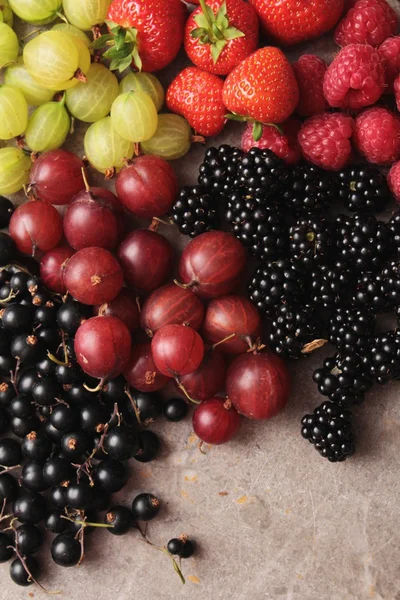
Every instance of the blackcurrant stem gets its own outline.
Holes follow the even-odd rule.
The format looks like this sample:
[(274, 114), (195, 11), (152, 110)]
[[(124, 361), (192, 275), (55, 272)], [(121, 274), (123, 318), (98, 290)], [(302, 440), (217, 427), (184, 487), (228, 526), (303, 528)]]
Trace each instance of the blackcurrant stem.
[(224, 343), (232, 339), (236, 336), (236, 333), (233, 333), (231, 334), (225, 338), (217, 342), (212, 346), (212, 350), (213, 350), (219, 346), (219, 345)]
[(85, 551), (84, 547), (85, 537), (85, 528), (83, 527), (82, 526), (79, 532), (79, 540), (81, 547), (81, 553), (78, 565), (79, 567), (82, 563), (84, 558)]
[(175, 571), (180, 578), (182, 584), (185, 584), (186, 582), (180, 567), (172, 555), (168, 552), (167, 548), (158, 546), (150, 541), (147, 536), (147, 525), (143, 532), (140, 527), (137, 523), (136, 527), (141, 535), (142, 541), (146, 543), (157, 550), (162, 552), (168, 556), (171, 560)]
[(63, 362), (58, 359), (49, 351), (47, 351), (47, 355), (49, 359), (55, 363), (60, 366), (68, 366), (69, 362)]
[[(10, 514), (4, 515), (3, 514), (0, 518), (0, 522), (4, 521), (13, 517), (13, 515), (11, 512)], [(10, 527), (7, 529), (12, 529), (12, 528), (11, 524)]]
[(105, 378), (101, 378), (99, 381), (98, 385), (94, 388), (91, 388), (84, 383), (83, 386), (87, 391), (94, 393), (101, 391), (102, 387), (103, 387), (105, 382)]
[(70, 518), (70, 517), (61, 514), (61, 518), (82, 526), (83, 528), (87, 527), (108, 528), (113, 528), (116, 526), (113, 524), (109, 524), (111, 525), (100, 523), (91, 522), (83, 520), (82, 521)]
[(33, 576), (26, 563), (26, 559), (21, 555), (19, 551), (17, 541), (15, 546), (9, 546), (15, 553), (15, 554), (20, 561), (24, 569), (28, 575), (29, 580), (35, 584), (44, 592), (49, 595), (57, 595), (61, 594), (61, 590), (53, 591), (48, 590)]
[(5, 473), (13, 471), (21, 468), (21, 465), (16, 465), (9, 467), (5, 467), (7, 466), (0, 465), (0, 467), (2, 470), (0, 472), (0, 476), (4, 474)]
[(125, 393), (127, 396), (131, 404), (133, 409), (139, 425), (144, 425), (144, 424), (141, 419), (140, 415), (140, 411), (137, 406), (135, 401), (132, 396), (129, 390), (128, 386), (126, 386), (125, 389)]
[(17, 379), (18, 374), (20, 366), (20, 359), (18, 358), (17, 360), (16, 367), (14, 371), (10, 371), (10, 380), (16, 393), (18, 394)]
[(198, 448), (201, 453), (206, 456), (208, 453), (203, 450), (204, 443), (203, 441), (199, 441)]
[(175, 380), (178, 386), (178, 387), (182, 392), (185, 395), (186, 399), (195, 404), (200, 404), (201, 402), (192, 398), (186, 390), (184, 386), (179, 379), (179, 377), (175, 377)]
[(0, 305), (6, 304), (7, 303), (11, 300), (16, 298), (18, 294), (13, 292), (15, 291), (11, 288), (10, 293), (5, 299), (1, 300)]
[(0, 520), (2, 520), (7, 501), (7, 498), (4, 498), (3, 501), (1, 510), (0, 515)]

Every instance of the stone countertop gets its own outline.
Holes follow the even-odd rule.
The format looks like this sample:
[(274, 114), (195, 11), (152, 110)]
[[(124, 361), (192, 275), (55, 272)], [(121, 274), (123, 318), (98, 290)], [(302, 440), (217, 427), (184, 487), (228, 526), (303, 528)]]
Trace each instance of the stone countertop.
[[(68, 600), (174, 600), (179, 597), (194, 600), (290, 600), (400, 600), (400, 582), (398, 577), (400, 497), (400, 420), (399, 385), (375, 386), (364, 405), (356, 410), (357, 454), (343, 464), (331, 464), (321, 459), (316, 451), (299, 436), (299, 420), (304, 413), (313, 409), (321, 400), (311, 379), (312, 372), (333, 349), (326, 347), (310, 358), (291, 365), (293, 392), (287, 409), (271, 421), (258, 423), (246, 421), (236, 439), (223, 447), (207, 447), (205, 455), (200, 452), (189, 419), (176, 424), (160, 420), (152, 428), (162, 436), (162, 452), (157, 460), (146, 465), (130, 461), (131, 479), (117, 500), (128, 505), (137, 493), (148, 491), (158, 496), (163, 502), (159, 517), (149, 524), (148, 535), (153, 542), (160, 545), (184, 532), (196, 539), (199, 549), (194, 557), (182, 563), (187, 583), (183, 587), (168, 558), (140, 541), (136, 532), (118, 538), (101, 529), (87, 538), (87, 555), (82, 566), (74, 569), (63, 569), (50, 562), (48, 546), (40, 558), (44, 566), (43, 582), (49, 590), (62, 590), (61, 598)], [(19, 588), (8, 578), (8, 565), (0, 565), (1, 600), (24, 600), (41, 597), (42, 593), (36, 587)], [(176, 167), (183, 183), (193, 182), (204, 150), (197, 145)], [(326, 36), (313, 44), (296, 49), (296, 53), (314, 52), (327, 59), (334, 49), (330, 37)], [(238, 142), (240, 126), (230, 123), (223, 135), (212, 143), (217, 145), (223, 141)], [(180, 247), (185, 242), (172, 228), (165, 227), (161, 230)], [(69, 147), (81, 153), (80, 128)], [(398, 0), (390, 0), (391, 4), (400, 11)]]

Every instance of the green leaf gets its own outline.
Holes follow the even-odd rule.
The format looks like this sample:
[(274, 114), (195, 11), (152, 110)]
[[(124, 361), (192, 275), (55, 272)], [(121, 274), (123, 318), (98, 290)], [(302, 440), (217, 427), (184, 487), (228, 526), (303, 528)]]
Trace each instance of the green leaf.
[(194, 19), (199, 28), (200, 27), (201, 27), (205, 29), (209, 29), (210, 25), (206, 17), (203, 13), (200, 13), (194, 17)]
[(115, 48), (116, 46), (117, 50), (121, 50), (123, 47), (125, 43), (126, 37), (126, 30), (122, 29), (115, 35)]
[(210, 22), (213, 22), (215, 20), (215, 16), (213, 11), (211, 7), (207, 5), (205, 6), (207, 15)]
[(118, 70), (120, 62), (119, 60), (112, 60), (109, 66), (109, 68), (111, 71)]
[(261, 139), (263, 131), (263, 127), (262, 123), (256, 121), (255, 123), (254, 121), (252, 133), (254, 141), (258, 142)]
[(207, 34), (206, 30), (202, 27), (200, 27), (193, 29), (190, 33), (191, 37), (195, 39), (199, 39), (205, 36), (207, 36)]
[(134, 46), (132, 53), (132, 55), (133, 61), (138, 70), (141, 71), (142, 69), (142, 61), (139, 54), (137, 46)]
[(215, 23), (213, 23), (212, 28), (212, 32), (216, 40), (220, 40), (224, 39), (224, 35), (223, 34)]
[(233, 113), (229, 113), (223, 116), (226, 117), (224, 118), (231, 120), (239, 122), (245, 122), (249, 120), (247, 117)]
[(245, 34), (236, 28), (234, 27), (230, 27), (223, 32), (223, 33), (226, 40), (231, 40), (246, 36), (245, 35)]
[(104, 57), (114, 60), (121, 60), (132, 54), (132, 46), (131, 48), (128, 44), (123, 47), (123, 48), (119, 50), (115, 47), (113, 47), (108, 50), (104, 53)]
[(211, 53), (214, 64), (217, 63), (218, 60), (228, 41), (224, 40), (219, 40), (219, 41), (211, 45)]
[(120, 29), (120, 26), (114, 22), (106, 20), (105, 23), (110, 31), (112, 32)]
[(128, 56), (120, 62), (118, 69), (120, 73), (121, 73), (127, 68), (131, 66), (132, 62), (132, 54), (131, 54)]
[(220, 28), (227, 28), (229, 25), (229, 21), (227, 15), (227, 11), (226, 2), (224, 2), (220, 7), (215, 17), (215, 20), (217, 24)]
[(105, 34), (107, 35), (103, 35), (99, 38), (93, 41), (90, 46), (93, 49), (100, 49), (105, 47), (109, 41), (115, 40), (114, 39), (114, 35), (112, 34)]

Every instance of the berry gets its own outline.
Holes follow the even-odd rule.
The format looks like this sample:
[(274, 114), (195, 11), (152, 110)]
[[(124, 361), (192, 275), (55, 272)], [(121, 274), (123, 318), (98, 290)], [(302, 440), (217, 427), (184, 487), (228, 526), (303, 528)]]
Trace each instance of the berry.
[(391, 168), (388, 174), (387, 179), (389, 187), (393, 195), (398, 202), (400, 202), (400, 161), (397, 161)]
[(273, 125), (262, 125), (259, 139), (253, 123), (248, 123), (242, 135), (241, 146), (246, 153), (252, 148), (258, 148), (264, 150), (270, 150), (289, 165), (296, 164), (301, 160), (301, 152), (297, 137), (301, 124), (299, 120), (292, 117), (280, 125), (279, 129)]
[(289, 250), (291, 258), (299, 262), (307, 268), (311, 268), (317, 264), (326, 263), (332, 258), (334, 243), (334, 229), (332, 224), (324, 219), (319, 217), (305, 219), (299, 219), (289, 230), (289, 237), (290, 243)]
[[(192, 62), (197, 66), (209, 72), (219, 75), (226, 75), (244, 59), (255, 51), (258, 45), (259, 30), (257, 14), (252, 6), (242, 0), (209, 0), (205, 2), (201, 0), (202, 6), (192, 12), (185, 25), (184, 44), (186, 52)], [(204, 14), (208, 8), (207, 19)]]
[(48, 513), (44, 521), (45, 528), (52, 533), (57, 534), (61, 533), (68, 528), (69, 523), (66, 519), (62, 518), (62, 512), (57, 510), (53, 510)]
[(94, 493), (92, 488), (88, 482), (80, 480), (79, 483), (71, 483), (66, 487), (65, 494), (66, 504), (71, 507), (75, 509), (83, 510), (89, 508), (92, 502)]
[(122, 426), (111, 430), (106, 435), (103, 446), (106, 453), (111, 458), (124, 461), (129, 459), (138, 449), (137, 441), (132, 431)]
[(311, 117), (325, 112), (327, 108), (327, 103), (323, 91), (323, 81), (327, 66), (324, 60), (315, 55), (309, 54), (304, 54), (295, 62), (292, 65), (299, 88), (299, 102), (296, 109), (296, 113), (303, 117)]
[(292, 303), (279, 305), (272, 321), (269, 337), (269, 342), (272, 349), (278, 354), (282, 356), (294, 359), (298, 359), (302, 356), (306, 356), (309, 351), (307, 346), (314, 341), (320, 342), (323, 334), (319, 318), (314, 307), (306, 305), (296, 305)]
[(188, 406), (186, 401), (181, 398), (170, 398), (164, 403), (163, 410), (164, 417), (171, 422), (178, 422), (182, 420), (187, 416), (188, 410)]
[[(228, 75), (223, 87), (223, 101), (226, 107), (232, 112), (265, 123), (280, 123), (285, 121), (295, 110), (299, 97), (298, 85), (292, 68), (282, 51), (274, 47), (263, 47), (244, 60)], [(245, 80), (246, 86), (242, 85)]]
[(83, 322), (93, 315), (90, 307), (84, 305), (74, 301), (69, 300), (60, 307), (57, 312), (57, 323), (60, 329), (61, 329), (66, 333), (73, 336)]
[(262, 315), (271, 315), (275, 307), (288, 301), (292, 302), (300, 299), (302, 291), (299, 271), (293, 263), (285, 259), (280, 259), (274, 262), (270, 261), (258, 268), (250, 282), (248, 287), (250, 299), (258, 309)]
[(383, 281), (380, 273), (372, 272), (373, 273), (367, 272), (357, 278), (351, 301), (354, 306), (361, 307), (374, 312), (375, 313), (380, 313), (388, 311), (391, 307), (389, 306), (388, 299), (385, 295), (383, 289)]
[(0, 532), (0, 563), (8, 562), (12, 557), (14, 553), (12, 548), (13, 544), (13, 541), (10, 535), (6, 534), (7, 533)]
[(230, 195), (225, 216), (231, 227), (232, 232), (242, 243), (248, 249), (250, 254), (263, 261), (274, 260), (286, 254), (288, 242), (288, 230), (284, 219), (279, 212), (279, 206), (268, 201), (263, 193), (257, 192), (252, 195), (244, 188), (235, 190)]
[(340, 46), (344, 46), (355, 43), (362, 44), (369, 44), (372, 46), (378, 46), (387, 38), (393, 35), (397, 32), (398, 22), (398, 18), (394, 9), (384, 0), (358, 0), (339, 23), (335, 30), (335, 42)]
[(35, 402), (41, 406), (48, 406), (52, 405), (56, 403), (61, 394), (61, 387), (57, 378), (54, 376), (40, 379), (33, 385), (32, 392), (32, 396)]
[(0, 502), (2, 506), (4, 501), (9, 502), (13, 502), (16, 498), (18, 494), (20, 489), (18, 484), (15, 478), (11, 474), (7, 473), (3, 473), (0, 477)]
[(328, 341), (334, 345), (341, 352), (353, 353), (357, 352), (361, 354), (369, 348), (374, 331), (375, 321), (375, 316), (365, 309), (347, 308), (338, 307), (331, 317), (329, 325)]
[(24, 455), (32, 461), (43, 462), (49, 457), (52, 451), (52, 444), (50, 440), (41, 432), (32, 431), (25, 437), (22, 443), (22, 451)]
[(36, 524), (45, 517), (46, 507), (45, 499), (38, 493), (30, 492), (23, 490), (20, 493), (18, 498), (13, 502), (13, 511), (14, 515), (21, 523)]
[(395, 308), (400, 306), (400, 260), (397, 258), (386, 265), (380, 274), (381, 286), (382, 294), (385, 300), (386, 308)]
[(179, 198), (172, 207), (172, 215), (174, 223), (178, 226), (180, 232), (191, 237), (195, 237), (207, 231), (218, 228), (219, 222), (216, 199), (203, 188), (200, 186), (186, 186), (181, 190)]
[(134, 454), (134, 458), (138, 461), (143, 463), (150, 462), (155, 459), (159, 451), (160, 446), (160, 442), (158, 436), (152, 431), (145, 430), (138, 432), (138, 436), (139, 450)]
[(301, 422), (302, 426), (301, 431), (302, 436), (315, 446), (322, 457), (326, 458), (331, 462), (336, 462), (343, 461), (355, 452), (354, 437), (351, 426), (352, 424), (352, 413), (333, 402), (326, 401), (316, 408), (312, 414), (308, 414), (303, 417)]
[(400, 75), (395, 79), (394, 86), (394, 91), (395, 95), (396, 105), (398, 112), (400, 109)]
[(391, 200), (391, 196), (388, 185), (384, 176), (378, 169), (372, 166), (364, 165), (352, 165), (351, 167), (339, 172), (339, 196), (344, 203), (347, 209), (354, 212), (378, 212), (383, 210)]
[(369, 162), (381, 165), (392, 163), (400, 158), (400, 118), (390, 111), (384, 108), (375, 107), (367, 110), (358, 115), (355, 121), (354, 140), (355, 145), (359, 153), (363, 155)]
[(359, 355), (355, 353), (349, 354), (344, 354), (338, 353), (333, 356), (325, 359), (322, 367), (313, 372), (313, 380), (317, 383), (319, 393), (327, 397), (332, 401), (346, 407), (353, 405), (357, 405), (363, 402), (365, 393), (372, 388), (373, 383), (373, 379), (370, 373), (369, 364)]
[(310, 283), (309, 294), (310, 301), (321, 308), (331, 309), (340, 304), (346, 303), (349, 293), (349, 288), (353, 278), (352, 274), (345, 264), (337, 262), (333, 265), (322, 264), (316, 266), (309, 274)]
[(387, 87), (384, 93), (393, 93), (394, 83), (400, 72), (400, 36), (390, 36), (379, 46), (379, 52), (385, 67), (385, 71)]
[[(32, 585), (34, 582), (19, 558), (17, 558), (10, 564), (10, 576), (14, 583), (20, 586), (25, 587)], [(27, 556), (24, 560), (26, 566), (29, 571), (33, 577), (37, 580), (40, 572), (39, 564), (35, 558), (31, 556)]]
[(352, 271), (358, 272), (369, 271), (379, 268), (385, 259), (391, 254), (393, 247), (393, 235), (387, 224), (382, 221), (377, 220), (375, 216), (371, 215), (365, 215), (357, 213), (353, 216), (340, 215), (336, 218), (337, 240), (337, 254), (339, 259), (344, 261)]
[(198, 181), (199, 185), (207, 189), (210, 194), (217, 193), (228, 197), (236, 182), (238, 166), (243, 156), (242, 151), (235, 147), (224, 144), (217, 148), (212, 146), (206, 150), (203, 161), (199, 168), (199, 174)]
[(195, 550), (195, 545), (194, 541), (187, 539), (184, 540), (183, 546), (180, 553), (180, 557), (184, 559), (188, 559), (189, 558), (194, 554)]
[(113, 526), (108, 528), (109, 532), (115, 535), (123, 535), (128, 532), (132, 525), (133, 520), (133, 516), (131, 511), (127, 507), (115, 505), (110, 508), (106, 513), (104, 517), (104, 523)]
[(309, 161), (318, 166), (328, 170), (338, 170), (342, 168), (349, 162), (352, 151), (350, 140), (353, 134), (354, 123), (351, 117), (340, 113), (325, 113), (310, 118), (304, 122), (300, 130), (298, 138), (304, 158)]
[(335, 179), (332, 174), (317, 167), (305, 165), (298, 165), (291, 168), (289, 180), (282, 191), (282, 199), (291, 214), (305, 215), (319, 212), (324, 210), (330, 206), (337, 198)]
[(114, 459), (108, 459), (99, 463), (93, 471), (93, 477), (95, 482), (107, 492), (114, 493), (120, 490), (126, 483), (128, 475), (125, 465), (121, 462)]
[(167, 547), (168, 552), (173, 555), (180, 556), (183, 546), (183, 542), (181, 539), (177, 538), (173, 538), (168, 542)]
[(51, 555), (54, 562), (60, 566), (65, 567), (71, 567), (77, 565), (81, 558), (81, 544), (74, 536), (68, 533), (61, 533), (54, 538), (51, 548)]
[(0, 465), (4, 467), (11, 467), (20, 464), (22, 458), (21, 447), (20, 443), (13, 439), (9, 438), (4, 438), (0, 440)]
[(149, 493), (142, 493), (135, 497), (132, 503), (132, 507), (133, 519), (136, 521), (149, 521), (156, 517), (160, 509), (160, 501), (153, 495)]
[(290, 45), (316, 38), (334, 27), (343, 12), (344, 0), (305, 0), (287, 0), (283, 3), (279, 0), (251, 0), (251, 3), (255, 8), (260, 18), (265, 33), (283, 45)]
[(385, 384), (394, 379), (400, 379), (400, 331), (390, 331), (376, 336), (373, 342), (368, 355), (371, 363), (371, 373), (375, 379), (380, 384)]
[(40, 529), (34, 525), (25, 524), (18, 527), (15, 532), (15, 539), (17, 547), (19, 551), (22, 555), (31, 555), (36, 553), (40, 548), (43, 543), (43, 537), (42, 533)]
[(13, 203), (8, 199), (3, 196), (0, 196), (0, 228), (2, 229), (8, 227), (11, 217), (15, 209)]
[(244, 155), (238, 167), (236, 186), (243, 187), (247, 193), (252, 194), (258, 192), (262, 193), (266, 197), (272, 196), (282, 189), (288, 176), (289, 171), (285, 163), (270, 150), (263, 150), (256, 148), (252, 148), (249, 152)]
[(385, 84), (384, 66), (378, 51), (370, 45), (356, 44), (350, 44), (342, 49), (336, 56), (328, 68), (324, 80), (324, 94), (330, 106), (345, 109), (359, 109), (376, 103), (384, 92)]
[(170, 111), (182, 115), (186, 119), (197, 134), (208, 136), (218, 135), (222, 130), (226, 121), (225, 115), (226, 111), (223, 100), (222, 93), (224, 83), (222, 79), (197, 67), (187, 67), (177, 75), (168, 88), (166, 96), (166, 105)]

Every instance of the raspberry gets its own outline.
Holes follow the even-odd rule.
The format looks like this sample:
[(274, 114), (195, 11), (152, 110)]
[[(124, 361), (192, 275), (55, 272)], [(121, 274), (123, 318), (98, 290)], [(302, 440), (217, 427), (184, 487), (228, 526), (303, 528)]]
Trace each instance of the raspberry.
[(383, 93), (385, 86), (385, 79), (384, 66), (378, 50), (369, 45), (351, 44), (342, 49), (329, 66), (325, 75), (323, 87), (325, 97), (330, 106), (345, 109), (359, 109), (376, 103)]
[(396, 102), (397, 108), (400, 112), (400, 75), (395, 79), (394, 84), (394, 91)]
[(400, 118), (387, 109), (383, 108), (373, 107), (358, 115), (355, 122), (354, 142), (358, 151), (365, 156), (369, 162), (382, 165), (392, 163), (400, 158)]
[(339, 23), (335, 31), (335, 41), (340, 46), (344, 46), (355, 43), (364, 44), (369, 44), (373, 46), (378, 46), (387, 38), (397, 32), (398, 20), (396, 13), (385, 0), (359, 0), (354, 6)]
[(295, 164), (299, 162), (301, 158), (301, 152), (297, 137), (301, 124), (299, 120), (291, 117), (289, 120), (278, 126), (283, 130), (282, 134), (274, 125), (270, 125), (263, 126), (262, 135), (258, 141), (255, 141), (253, 135), (253, 125), (249, 123), (243, 133), (241, 145), (243, 150), (247, 152), (254, 147), (262, 149), (268, 149), (289, 164)]
[(301, 117), (309, 117), (317, 114), (324, 113), (327, 108), (327, 104), (323, 92), (323, 81), (327, 66), (325, 62), (320, 58), (311, 54), (305, 54), (298, 59), (292, 66), (299, 86), (300, 98), (296, 111)]
[(378, 50), (383, 62), (385, 68), (387, 88), (386, 87), (385, 93), (392, 93), (395, 80), (400, 73), (400, 35), (395, 37), (390, 37), (382, 43)]
[(349, 160), (352, 152), (350, 139), (353, 133), (354, 122), (351, 117), (340, 113), (326, 113), (321, 115), (317, 115), (305, 121), (299, 133), (299, 141), (304, 157), (311, 162), (325, 169), (336, 170), (343, 168)]
[(390, 189), (396, 200), (400, 202), (400, 161), (394, 164), (391, 168), (388, 174), (387, 178)]

